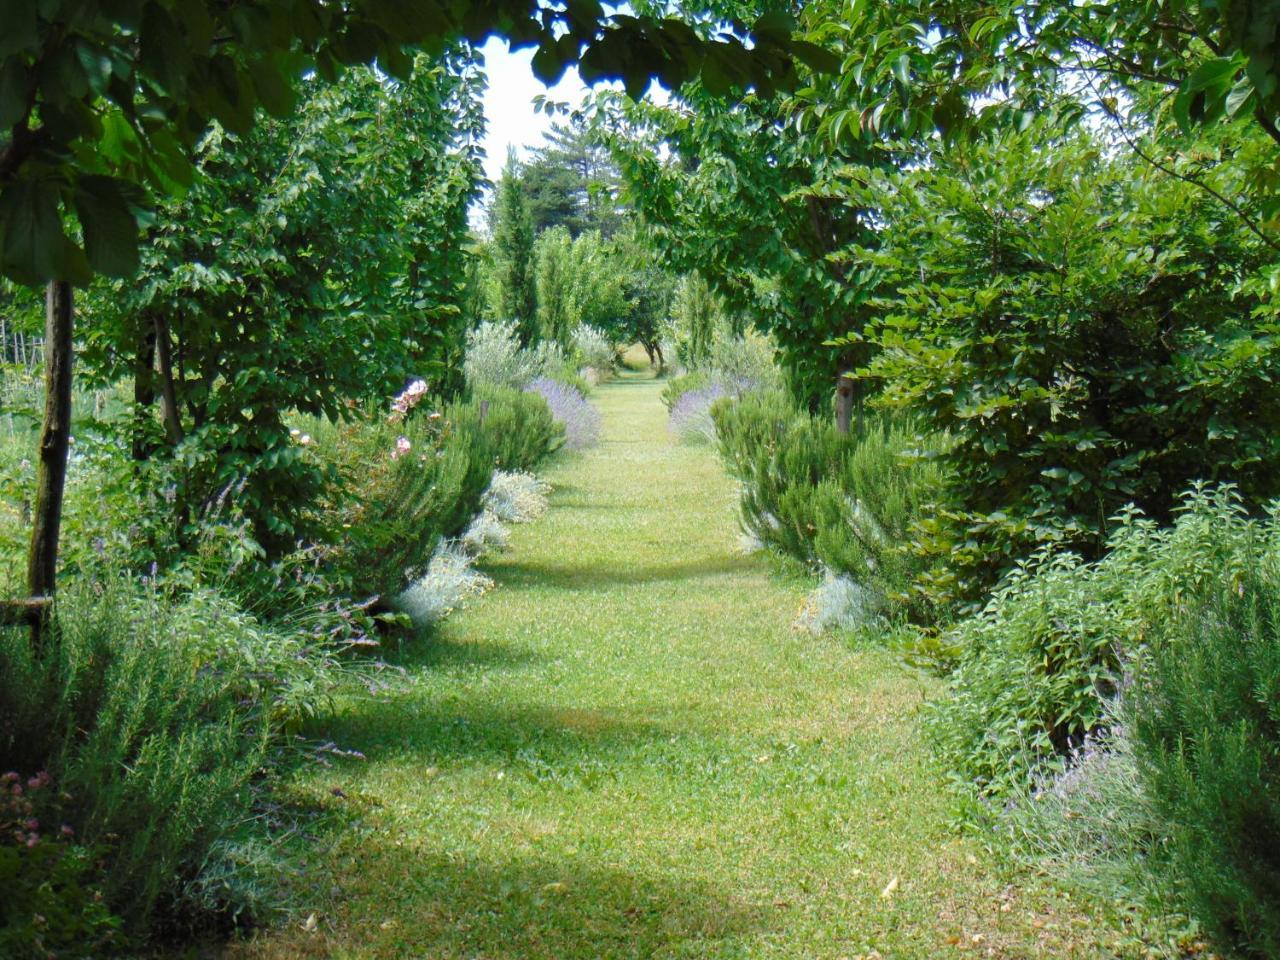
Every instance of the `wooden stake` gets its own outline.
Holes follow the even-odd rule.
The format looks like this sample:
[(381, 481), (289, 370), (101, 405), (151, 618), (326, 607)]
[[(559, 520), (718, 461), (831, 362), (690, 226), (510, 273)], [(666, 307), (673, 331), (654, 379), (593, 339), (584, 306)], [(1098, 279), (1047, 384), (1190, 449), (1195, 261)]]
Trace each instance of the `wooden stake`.
[[(46, 297), (45, 378), (45, 412), (39, 445), (32, 536), (27, 577), (31, 598), (52, 598), (55, 592), (56, 570), (71, 427), (72, 403), (72, 353), (73, 301), (71, 283), (55, 279), (48, 284)], [(33, 644), (39, 649), (41, 631), (48, 617), (42, 615), (33, 622)]]
[(854, 409), (854, 381), (842, 373), (837, 377), (836, 392), (836, 424), (839, 431), (845, 434), (849, 433)]

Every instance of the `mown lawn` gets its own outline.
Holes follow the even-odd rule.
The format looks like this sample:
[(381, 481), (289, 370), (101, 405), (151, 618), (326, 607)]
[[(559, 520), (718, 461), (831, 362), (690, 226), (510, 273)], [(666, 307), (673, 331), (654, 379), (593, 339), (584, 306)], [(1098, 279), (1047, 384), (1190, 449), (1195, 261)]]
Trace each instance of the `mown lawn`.
[(932, 685), (885, 654), (795, 632), (791, 625), (810, 584), (779, 574), (765, 557), (742, 555), (734, 522), (734, 490), (709, 449), (676, 446), (667, 437), (657, 382), (635, 379), (608, 384), (595, 394), (606, 420), (603, 445), (552, 467), (553, 509), (543, 520), (515, 529), (511, 550), (487, 566), (499, 587), (402, 658), (410, 683), (392, 696), (345, 700), (332, 734), (340, 745), (368, 755), (309, 777), (303, 789), (330, 807), (348, 810), (353, 824), (323, 856), (326, 882), (311, 893), (314, 924), (293, 923), (234, 952), (254, 957), (589, 958), (616, 957), (814, 958), (1051, 957), (1141, 956), (1116, 917), (1092, 917), (1033, 878), (1004, 876), (980, 847), (951, 828), (944, 783), (917, 734), (917, 714)]

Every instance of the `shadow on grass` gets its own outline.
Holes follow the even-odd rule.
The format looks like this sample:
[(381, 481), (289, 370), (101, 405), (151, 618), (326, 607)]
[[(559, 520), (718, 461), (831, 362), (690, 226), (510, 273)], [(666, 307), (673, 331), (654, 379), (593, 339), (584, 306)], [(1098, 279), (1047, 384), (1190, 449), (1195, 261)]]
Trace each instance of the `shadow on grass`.
[(359, 700), (324, 723), (325, 735), (348, 748), (385, 760), (390, 755), (410, 755), (425, 768), (460, 761), (507, 761), (515, 772), (537, 780), (570, 782), (609, 776), (621, 758), (631, 751), (659, 739), (669, 738), (678, 731), (660, 724), (619, 718), (616, 712), (573, 708), (500, 705), (478, 702), (472, 690), (465, 700), (444, 696), (426, 704), (416, 695)]
[(421, 630), (418, 635), (387, 655), (387, 662), (410, 669), (425, 668), (445, 672), (468, 672), (474, 670), (488, 671), (517, 669), (534, 664), (541, 659), (528, 648), (489, 639), (469, 642), (452, 639), (439, 628)]
[(583, 563), (563, 564), (506, 562), (495, 564), (490, 572), (498, 579), (502, 589), (559, 589), (606, 588), (611, 586), (661, 583), (712, 578), (721, 575), (751, 572), (757, 569), (755, 560), (749, 556), (713, 554), (686, 558), (677, 562), (616, 565), (587, 564)]
[(706, 955), (714, 942), (746, 935), (767, 921), (768, 908), (755, 907), (697, 879), (650, 876), (573, 857), (514, 855), (495, 862), (464, 855), (446, 856), (372, 837), (355, 853), (335, 919), (335, 930), (308, 941), (298, 933), (259, 952), (250, 947), (244, 953), (267, 958), (338, 955), (377, 958), (430, 957), (434, 960), (481, 957), (491, 960), (571, 960)]

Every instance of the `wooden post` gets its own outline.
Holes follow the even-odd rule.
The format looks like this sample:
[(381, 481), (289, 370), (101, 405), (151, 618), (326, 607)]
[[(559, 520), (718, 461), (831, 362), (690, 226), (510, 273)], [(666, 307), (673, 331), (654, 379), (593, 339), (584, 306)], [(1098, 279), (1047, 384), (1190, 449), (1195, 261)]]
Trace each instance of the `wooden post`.
[[(29, 556), (28, 578), (29, 592), (33, 600), (52, 598), (55, 590), (56, 570), (71, 426), (72, 402), (72, 351), (73, 301), (71, 283), (56, 279), (48, 284), (46, 298), (45, 375), (45, 411), (39, 446), (32, 537)], [(41, 630), (46, 615), (33, 620), (33, 642), (39, 647)]]
[(837, 376), (835, 404), (836, 408), (836, 426), (841, 433), (848, 434), (853, 416), (855, 388), (854, 381), (843, 372)]
[(136, 462), (146, 460), (150, 454), (148, 428), (155, 399), (155, 370), (156, 336), (154, 326), (144, 317), (135, 356), (134, 369), (133, 430), (131, 450), (132, 459)]

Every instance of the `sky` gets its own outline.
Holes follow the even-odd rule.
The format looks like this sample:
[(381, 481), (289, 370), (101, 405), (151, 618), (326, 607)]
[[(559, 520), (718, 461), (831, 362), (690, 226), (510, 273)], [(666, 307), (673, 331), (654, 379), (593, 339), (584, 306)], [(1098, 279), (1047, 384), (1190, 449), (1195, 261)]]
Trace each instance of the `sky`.
[[(557, 85), (549, 88), (534, 76), (531, 63), (536, 48), (529, 47), (511, 53), (505, 40), (493, 36), (480, 48), (484, 58), (488, 84), (483, 103), (487, 124), (483, 146), (486, 152), (485, 173), (487, 179), (496, 183), (505, 164), (509, 146), (515, 145), (519, 159), (528, 159), (528, 148), (541, 146), (546, 133), (555, 121), (565, 121), (565, 117), (535, 112), (532, 99), (540, 93), (573, 109), (581, 104), (589, 89), (582, 81), (576, 67), (570, 67)], [(483, 211), (489, 197), (487, 190), (473, 205), (470, 217), (473, 228), (480, 229), (485, 219)], [(655, 81), (648, 93), (660, 103), (666, 102), (668, 95)], [(615, 81), (606, 85), (620, 91), (623, 85)]]
[(541, 145), (544, 135), (556, 118), (534, 111), (533, 97), (543, 93), (553, 100), (568, 103), (572, 109), (580, 104), (587, 91), (575, 67), (570, 68), (556, 87), (548, 88), (532, 74), (531, 61), (536, 48), (530, 47), (514, 52), (509, 51), (505, 40), (493, 36), (482, 46), (488, 82), (483, 104), (488, 128), (483, 144), (486, 152), (485, 173), (489, 180), (496, 182), (505, 163), (509, 145), (516, 145), (522, 159), (528, 155), (524, 148)]

